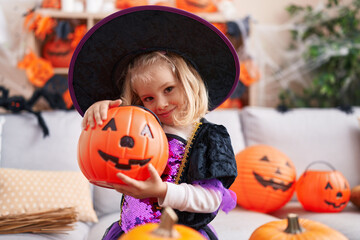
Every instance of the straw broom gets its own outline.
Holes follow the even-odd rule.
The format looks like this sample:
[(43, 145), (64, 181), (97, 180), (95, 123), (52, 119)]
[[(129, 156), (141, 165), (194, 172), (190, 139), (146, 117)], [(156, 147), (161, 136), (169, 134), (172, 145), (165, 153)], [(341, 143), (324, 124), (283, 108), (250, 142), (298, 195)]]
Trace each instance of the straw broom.
[(61, 208), (32, 213), (19, 214), (13, 215), (9, 215), (0, 217), (0, 234), (27, 233), (66, 233), (66, 231), (73, 230), (73, 223), (77, 221), (77, 213), (74, 207), (69, 207), (65, 208)]

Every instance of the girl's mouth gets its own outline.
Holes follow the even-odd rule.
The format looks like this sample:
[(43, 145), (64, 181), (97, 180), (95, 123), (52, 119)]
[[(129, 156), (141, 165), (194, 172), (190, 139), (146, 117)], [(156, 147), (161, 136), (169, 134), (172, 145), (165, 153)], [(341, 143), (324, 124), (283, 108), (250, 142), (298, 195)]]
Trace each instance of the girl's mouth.
[(174, 110), (175, 109), (172, 109), (168, 111), (157, 115), (160, 117), (163, 118), (167, 118), (171, 115)]

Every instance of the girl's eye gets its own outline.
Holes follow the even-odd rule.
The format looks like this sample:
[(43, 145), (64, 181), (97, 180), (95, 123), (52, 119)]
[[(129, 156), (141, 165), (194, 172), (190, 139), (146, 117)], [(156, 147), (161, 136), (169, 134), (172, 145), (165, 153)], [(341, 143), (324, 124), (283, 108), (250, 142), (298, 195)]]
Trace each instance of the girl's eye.
[(172, 91), (174, 87), (167, 87), (165, 90), (166, 93), (168, 93)]
[(150, 97), (147, 97), (143, 99), (143, 102), (149, 102), (154, 98)]

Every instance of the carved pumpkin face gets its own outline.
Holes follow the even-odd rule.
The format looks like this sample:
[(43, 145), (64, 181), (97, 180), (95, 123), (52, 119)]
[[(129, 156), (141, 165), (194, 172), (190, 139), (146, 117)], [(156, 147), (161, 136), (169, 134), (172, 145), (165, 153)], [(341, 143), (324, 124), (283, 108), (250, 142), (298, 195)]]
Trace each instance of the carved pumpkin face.
[(150, 176), (147, 167), (150, 162), (153, 165), (160, 175), (161, 175), (166, 165), (168, 157), (168, 144), (167, 139), (159, 123), (154, 115), (148, 111), (140, 107), (130, 106), (123, 106), (109, 109), (107, 119), (102, 126), (88, 127), (82, 131), (79, 139), (78, 148), (78, 162), (83, 174), (87, 177), (89, 181), (97, 185), (111, 188), (110, 183), (123, 184), (116, 176), (116, 172), (121, 172), (132, 178), (139, 180), (145, 180)]
[(46, 59), (50, 61), (53, 67), (65, 68), (69, 67), (72, 56), (75, 49), (71, 45), (71, 41), (69, 40), (63, 40), (60, 38), (52, 38), (44, 44), (42, 54), (42, 56)]
[(202, 12), (216, 12), (217, 10), (217, 8), (212, 0), (176, 0), (176, 7), (183, 10), (195, 13)]
[(305, 210), (317, 212), (339, 212), (343, 210), (346, 206), (350, 198), (351, 189), (348, 182), (341, 172), (335, 170), (331, 171), (321, 171), (307, 170), (302, 174), (297, 183), (296, 189), (297, 197), (299, 201), (303, 206)]
[(237, 166), (238, 172), (238, 176), (231, 188), (237, 195), (237, 203), (244, 208), (261, 212), (272, 212), (278, 209), (287, 203), (292, 196), (295, 189), (296, 173), (295, 168), (291, 160), (284, 154), (271, 146), (263, 145), (256, 145), (248, 147), (236, 155)]

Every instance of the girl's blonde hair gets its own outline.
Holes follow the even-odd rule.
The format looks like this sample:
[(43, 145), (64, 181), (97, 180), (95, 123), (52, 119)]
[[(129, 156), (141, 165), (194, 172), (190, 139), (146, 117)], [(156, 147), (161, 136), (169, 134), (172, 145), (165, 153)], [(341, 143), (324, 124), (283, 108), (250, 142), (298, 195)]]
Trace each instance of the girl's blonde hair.
[(158, 67), (169, 67), (178, 81), (180, 82), (183, 88), (186, 101), (186, 105), (183, 112), (173, 120), (176, 125), (186, 125), (192, 123), (201, 118), (208, 112), (208, 94), (204, 83), (201, 77), (191, 64), (187, 63), (184, 59), (178, 55), (173, 53), (151, 52), (142, 55), (138, 57), (128, 66), (123, 87), (122, 99), (124, 105), (143, 105), (139, 97), (133, 88), (133, 82), (140, 80), (145, 81), (150, 78), (148, 70), (146, 72), (147, 67), (157, 64)]

